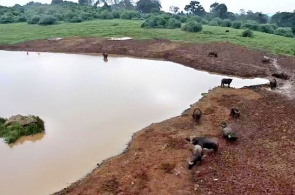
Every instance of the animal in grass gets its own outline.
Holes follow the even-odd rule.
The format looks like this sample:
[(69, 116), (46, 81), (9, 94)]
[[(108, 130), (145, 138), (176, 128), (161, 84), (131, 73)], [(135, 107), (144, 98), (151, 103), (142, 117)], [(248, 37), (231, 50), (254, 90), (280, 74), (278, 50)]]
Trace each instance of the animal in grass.
[(263, 62), (261, 63), (270, 63), (271, 62), (271, 58), (267, 57), (268, 56), (264, 56), (261, 61)]
[(238, 138), (235, 131), (230, 127), (226, 125), (228, 124), (226, 122), (222, 122), (221, 126), (222, 126), (223, 137), (229, 141), (236, 141)]
[(194, 121), (199, 124), (200, 124), (200, 120), (202, 116), (202, 112), (199, 108), (195, 108), (197, 109), (194, 109), (192, 116)]
[(106, 53), (101, 54), (103, 55), (104, 59), (107, 59), (108, 58), (108, 54)]
[(208, 56), (210, 57), (214, 57), (217, 58), (218, 56), (217, 52), (209, 52)]
[(230, 86), (230, 85), (233, 79), (225, 78), (224, 77), (221, 81), (221, 86), (222, 88), (226, 86), (224, 85), (228, 85), (229, 88)]
[(224, 31), (228, 33), (230, 31), (228, 30)]
[(191, 156), (189, 160), (188, 161), (188, 169), (191, 170), (199, 161), (201, 165), (203, 154), (203, 150), (201, 146), (199, 145), (195, 145)]
[(271, 89), (275, 89), (277, 87), (277, 83), (276, 79), (272, 78), (271, 80), (270, 78), (270, 85)]
[(230, 116), (234, 119), (238, 119), (240, 116), (240, 110), (238, 108), (234, 107), (231, 108)]
[(205, 137), (198, 137), (192, 136), (188, 138), (185, 139), (194, 145), (199, 145), (204, 149), (213, 150), (215, 155), (219, 147), (219, 145), (218, 141), (211, 138)]

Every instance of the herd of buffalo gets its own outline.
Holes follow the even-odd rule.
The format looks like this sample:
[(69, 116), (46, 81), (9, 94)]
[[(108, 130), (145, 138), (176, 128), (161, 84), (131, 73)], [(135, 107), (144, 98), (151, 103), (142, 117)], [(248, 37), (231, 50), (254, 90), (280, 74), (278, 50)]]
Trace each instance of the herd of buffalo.
[[(189, 136), (191, 137), (185, 139), (195, 146), (194, 147), (191, 157), (188, 161), (188, 169), (192, 169), (198, 162), (201, 163), (203, 159), (204, 154), (209, 152), (210, 150), (214, 152), (215, 155), (219, 147), (219, 145), (218, 141), (212, 138), (204, 137)], [(230, 142), (235, 141), (239, 138), (238, 137), (236, 133), (226, 122), (222, 122), (221, 125), (221, 131), (223, 135), (223, 138)], [(202, 112), (199, 108), (195, 108), (193, 112), (192, 117), (193, 117), (194, 123), (200, 124), (200, 120), (202, 116)], [(231, 110), (230, 115), (234, 120), (238, 120), (240, 116), (240, 112), (238, 108), (232, 106)], [(229, 78), (225, 78), (221, 80), (221, 88), (225, 87), (226, 84), (229, 88), (233, 80)], [(277, 83), (276, 79), (272, 78), (270, 81), (270, 85), (271, 89), (273, 89), (277, 87)], [(218, 56), (217, 52), (209, 52), (208, 56), (217, 58)], [(266, 57), (265, 56), (262, 60), (263, 63), (268, 63), (270, 62), (270, 58)], [(106, 53), (101, 54), (103, 55), (104, 61), (108, 61), (108, 54)], [(272, 76), (276, 77), (276, 75)], [(281, 76), (283, 75), (278, 75)]]

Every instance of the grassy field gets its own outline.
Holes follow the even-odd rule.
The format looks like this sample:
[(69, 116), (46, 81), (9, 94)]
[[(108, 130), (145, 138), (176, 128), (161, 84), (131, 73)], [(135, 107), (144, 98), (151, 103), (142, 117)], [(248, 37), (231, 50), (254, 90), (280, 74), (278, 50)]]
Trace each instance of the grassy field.
[[(278, 54), (295, 55), (295, 39), (283, 37), (275, 35), (258, 32), (254, 32), (254, 38), (244, 38), (240, 36), (243, 30), (239, 30), (231, 28), (207, 26), (208, 25), (203, 25), (203, 31), (199, 33), (193, 33), (185, 32), (180, 29), (143, 29), (139, 27), (143, 21), (129, 20), (95, 20), (81, 23), (66, 23), (50, 26), (29, 25), (25, 23), (5, 24), (0, 24), (0, 44), (13, 44), (30, 40), (43, 39), (53, 37), (71, 37), (75, 36), (84, 37), (118, 37), (127, 36), (132, 37), (135, 39), (155, 39), (153, 38), (169, 39), (175, 41), (183, 41), (204, 43), (213, 42), (229, 42), (255, 49), (267, 51)], [(225, 33), (226, 28), (230, 30), (230, 33)]]

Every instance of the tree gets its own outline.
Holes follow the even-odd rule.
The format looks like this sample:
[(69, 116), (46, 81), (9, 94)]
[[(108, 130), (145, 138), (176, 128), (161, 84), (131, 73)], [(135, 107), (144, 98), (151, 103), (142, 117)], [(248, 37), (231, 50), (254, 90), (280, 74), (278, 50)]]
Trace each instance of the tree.
[(176, 6), (170, 6), (169, 11), (170, 11), (176, 14), (179, 10), (180, 8)]
[(139, 0), (136, 5), (137, 10), (143, 13), (150, 13), (153, 9), (153, 11), (158, 10), (159, 12), (162, 7), (159, 1), (160, 0)]
[(63, 3), (63, 0), (52, 0), (51, 4), (59, 4)]
[(191, 1), (190, 4), (185, 6), (184, 10), (195, 15), (202, 16), (206, 14), (206, 12), (202, 5), (201, 6), (200, 2), (196, 1)]
[(134, 10), (134, 6), (132, 2), (130, 1), (132, 0), (115, 0), (113, 5), (111, 6), (114, 8), (121, 9)]
[(92, 5), (93, 4), (93, 0), (78, 0), (79, 5), (87, 6), (88, 5)]
[(223, 19), (227, 18), (227, 6), (225, 4), (213, 3), (210, 7), (210, 11), (215, 17), (219, 17)]

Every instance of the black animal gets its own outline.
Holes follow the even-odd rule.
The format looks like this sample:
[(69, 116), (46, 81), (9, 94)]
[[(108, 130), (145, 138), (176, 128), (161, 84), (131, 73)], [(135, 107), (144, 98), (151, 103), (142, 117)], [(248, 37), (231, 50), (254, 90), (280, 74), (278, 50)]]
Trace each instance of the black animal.
[(276, 78), (275, 80), (274, 78), (270, 80), (270, 85), (271, 89), (275, 89), (277, 87), (277, 83)]
[(214, 153), (216, 154), (217, 151), (219, 147), (219, 143), (217, 141), (210, 138), (204, 137), (195, 137), (191, 136), (193, 137), (187, 138), (185, 139), (194, 145), (199, 145), (203, 148), (209, 149), (209, 150), (213, 149)]
[(209, 52), (208, 56), (210, 57), (214, 57), (217, 58), (218, 56), (217, 52)]
[(238, 119), (240, 116), (240, 112), (238, 108), (234, 107), (231, 108), (230, 116), (234, 118), (232, 119)]
[(228, 127), (226, 122), (222, 122), (222, 126), (221, 124), (222, 127), (223, 137), (229, 141), (236, 141), (238, 137), (237, 136), (235, 131), (230, 127)]
[(195, 108), (197, 109), (194, 109), (192, 116), (195, 122), (199, 124), (200, 124), (200, 120), (202, 116), (202, 112), (199, 108)]
[(106, 53), (101, 54), (103, 55), (104, 59), (107, 59), (108, 58), (108, 54)]
[(225, 78), (221, 80), (221, 87), (225, 87), (225, 85), (229, 85), (227, 86), (230, 87), (230, 85), (233, 79), (231, 79)]
[(191, 158), (188, 161), (188, 169), (191, 170), (199, 161), (201, 165), (203, 154), (203, 150), (201, 146), (199, 145), (197, 145), (195, 146), (194, 147)]
[(228, 30), (224, 31), (228, 33), (230, 31)]
[(284, 80), (288, 80), (289, 79), (289, 75), (285, 74), (287, 73), (280, 72), (282, 73), (275, 73), (271, 75), (274, 77), (279, 78)]

